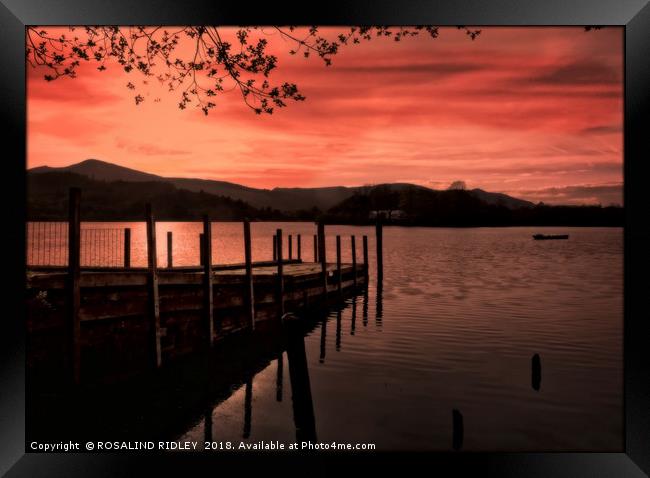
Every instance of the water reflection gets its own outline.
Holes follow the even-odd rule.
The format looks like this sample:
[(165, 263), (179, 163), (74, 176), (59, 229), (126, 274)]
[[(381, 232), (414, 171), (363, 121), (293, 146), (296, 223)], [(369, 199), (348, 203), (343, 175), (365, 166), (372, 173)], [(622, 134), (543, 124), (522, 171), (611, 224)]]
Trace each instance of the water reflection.
[(531, 376), (532, 388), (536, 391), (540, 391), (541, 377), (541, 360), (539, 354), (534, 354), (531, 361)]

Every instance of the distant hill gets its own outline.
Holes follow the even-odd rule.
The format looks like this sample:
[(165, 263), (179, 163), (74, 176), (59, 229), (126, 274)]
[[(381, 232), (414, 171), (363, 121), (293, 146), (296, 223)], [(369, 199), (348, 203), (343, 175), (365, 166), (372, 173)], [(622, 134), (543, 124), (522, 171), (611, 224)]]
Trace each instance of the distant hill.
[[(291, 212), (316, 208), (322, 211), (326, 211), (356, 194), (368, 189), (371, 186), (351, 187), (338, 186), (315, 188), (285, 188), (263, 189), (252, 188), (225, 181), (185, 178), (164, 177), (139, 171), (96, 159), (90, 159), (64, 167), (55, 168), (46, 166), (39, 167), (28, 170), (29, 175), (56, 172), (69, 172), (100, 181), (155, 182), (163, 182), (171, 184), (178, 188), (194, 192), (202, 192), (243, 201), (256, 208), (268, 208)], [(479, 189), (469, 190), (468, 194), (489, 204), (500, 205), (510, 208), (532, 207), (533, 203), (512, 197), (504, 194), (487, 192)], [(377, 185), (371, 187), (388, 187), (393, 190), (398, 191), (413, 188), (431, 191), (431, 189), (410, 184), (395, 183), (384, 185)]]

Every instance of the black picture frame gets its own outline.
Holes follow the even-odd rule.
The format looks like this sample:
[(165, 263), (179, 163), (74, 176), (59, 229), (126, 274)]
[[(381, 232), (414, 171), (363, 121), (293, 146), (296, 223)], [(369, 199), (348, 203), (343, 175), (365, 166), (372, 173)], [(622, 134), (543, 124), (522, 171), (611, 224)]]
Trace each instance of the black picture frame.
[(625, 27), (625, 71), (624, 194), (625, 216), (624, 243), (624, 379), (625, 447), (622, 453), (463, 453), (336, 455), (262, 457), (280, 472), (314, 472), (313, 461), (344, 460), (346, 469), (362, 460), (364, 465), (397, 465), (407, 472), (415, 472), (417, 466), (433, 472), (443, 467), (456, 472), (478, 471), (499, 476), (544, 476), (635, 477), (650, 473), (650, 356), (646, 350), (650, 336), (644, 300), (650, 290), (649, 257), (650, 233), (646, 185), (650, 153), (650, 5), (647, 0), (475, 0), (452, 1), (416, 0), (398, 2), (387, 0), (344, 1), (338, 0), (317, 4), (318, 8), (308, 9), (304, 3), (279, 2), (253, 6), (240, 2), (212, 0), (110, 0), (0, 0), (0, 66), (1, 124), (4, 135), (3, 162), (5, 186), (2, 190), (6, 213), (10, 222), (10, 234), (5, 234), (9, 279), (3, 289), (6, 295), (1, 336), (3, 340), (0, 382), (0, 472), (12, 476), (69, 476), (74, 474), (100, 476), (154, 474), (153, 467), (163, 467), (167, 474), (196, 470), (196, 462), (213, 466), (212, 473), (223, 473), (225, 465), (234, 465), (244, 474), (254, 455), (173, 454), (169, 455), (102, 454), (53, 454), (25, 453), (25, 363), (24, 280), (26, 121), (26, 100), (24, 31), (25, 25), (142, 24), (223, 24), (410, 25), (415, 24), (456, 25), (617, 25)]

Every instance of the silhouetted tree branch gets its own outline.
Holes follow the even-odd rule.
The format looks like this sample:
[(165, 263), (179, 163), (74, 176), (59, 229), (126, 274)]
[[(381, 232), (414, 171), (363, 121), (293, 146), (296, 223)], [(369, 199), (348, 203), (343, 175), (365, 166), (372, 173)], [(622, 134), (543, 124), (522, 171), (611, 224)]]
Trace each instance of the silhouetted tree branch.
[[(305, 99), (296, 84), (291, 82), (273, 83), (270, 77), (278, 62), (278, 57), (268, 52), (268, 34), (264, 27), (240, 27), (234, 33), (234, 38), (224, 38), (219, 28), (211, 26), (187, 26), (174, 30), (164, 27), (150, 27), (87, 26), (83, 27), (69, 27), (69, 33), (55, 37), (39, 27), (28, 27), (26, 33), (26, 58), (29, 66), (46, 68), (45, 79), (51, 81), (64, 77), (76, 77), (78, 67), (85, 62), (96, 62), (98, 71), (105, 71), (114, 61), (127, 73), (138, 72), (144, 76), (142, 83), (145, 87), (152, 78), (167, 86), (169, 91), (178, 91), (180, 95), (179, 108), (184, 109), (192, 103), (206, 114), (216, 106), (215, 97), (228, 90), (239, 91), (248, 107), (257, 114), (272, 114), (274, 109), (287, 106), (287, 101), (301, 101)], [(291, 45), (289, 53), (307, 58), (317, 55), (328, 67), (341, 47), (381, 37), (390, 37), (397, 41), (424, 33), (433, 38), (438, 38), (439, 28), (434, 26), (396, 27), (375, 26), (349, 27), (331, 39), (322, 36), (318, 27), (299, 28), (290, 26), (271, 28)], [(146, 99), (130, 81), (126, 87), (134, 92), (134, 99), (137, 105)], [(482, 32), (459, 25), (460, 30), (473, 40)], [(179, 52), (181, 42), (187, 43), (191, 48)]]

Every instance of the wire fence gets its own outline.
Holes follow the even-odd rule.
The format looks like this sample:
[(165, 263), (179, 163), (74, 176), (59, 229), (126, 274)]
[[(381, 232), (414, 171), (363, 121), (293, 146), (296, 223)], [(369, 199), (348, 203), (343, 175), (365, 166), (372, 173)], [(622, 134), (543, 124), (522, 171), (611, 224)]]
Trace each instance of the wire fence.
[[(28, 222), (27, 227), (27, 266), (68, 266), (68, 222)], [(80, 238), (80, 259), (82, 267), (124, 267), (126, 262), (125, 252), (125, 228), (82, 228)]]

